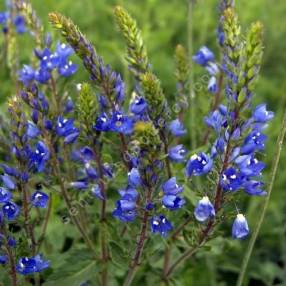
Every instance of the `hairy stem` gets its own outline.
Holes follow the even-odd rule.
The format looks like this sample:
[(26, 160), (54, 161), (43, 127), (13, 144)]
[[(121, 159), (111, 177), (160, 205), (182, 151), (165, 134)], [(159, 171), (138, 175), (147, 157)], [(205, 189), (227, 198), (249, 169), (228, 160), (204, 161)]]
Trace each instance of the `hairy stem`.
[[(129, 270), (126, 278), (123, 284), (123, 286), (130, 286), (134, 278), (138, 268), (140, 264), (140, 261), (144, 247), (144, 246), (147, 236), (148, 223), (149, 213), (147, 209), (145, 209), (144, 212), (142, 220), (141, 228), (138, 240), (137, 239), (137, 244), (134, 256), (130, 264)], [(148, 184), (148, 188), (147, 193), (145, 199), (147, 204), (151, 199), (152, 193), (152, 188)]]
[(21, 182), (20, 185), (21, 190), (22, 194), (23, 208), (24, 220), (25, 230), (28, 238), (31, 239), (32, 255), (35, 255), (36, 253), (36, 248), (37, 244), (34, 233), (33, 227), (31, 223), (30, 222), (29, 200), (29, 197), (26, 185)]
[(101, 202), (100, 224), (101, 253), (101, 257), (103, 264), (103, 269), (101, 275), (101, 285), (104, 286), (108, 285), (108, 272), (107, 263), (109, 259), (109, 255), (107, 242), (106, 219), (106, 205), (107, 197), (106, 190), (104, 182), (104, 175), (102, 165), (101, 154), (100, 150), (95, 150), (96, 162), (99, 173), (99, 182), (101, 194), (104, 199)]
[(72, 205), (70, 197), (66, 189), (64, 182), (63, 176), (62, 176), (58, 160), (50, 140), (47, 141), (50, 151), (52, 155), (53, 167), (53, 171), (54, 175), (57, 179), (59, 181), (61, 193), (62, 195), (69, 212), (71, 214), (70, 216), (72, 221), (77, 228), (81, 235), (87, 246), (92, 252), (94, 254), (94, 258), (97, 259), (96, 251), (93, 244), (88, 235), (84, 229), (82, 223), (77, 215), (72, 215), (71, 213)]
[(251, 238), (246, 252), (243, 259), (241, 268), (238, 279), (236, 284), (237, 286), (241, 286), (243, 283), (248, 264), (259, 232), (264, 220), (265, 216), (269, 203), (271, 194), (274, 184), (276, 176), (281, 155), (282, 147), (283, 147), (283, 143), (286, 131), (286, 112), (285, 112), (283, 121), (280, 133), (279, 133), (276, 146), (276, 150), (277, 150), (273, 160), (271, 173), (269, 186), (268, 187), (268, 193), (265, 199), (262, 211), (259, 217), (259, 219), (255, 228), (253, 234)]
[(48, 225), (49, 220), (51, 215), (52, 205), (52, 194), (50, 194), (48, 206), (47, 211), (45, 216), (44, 221), (42, 228), (41, 234), (39, 238), (37, 247), (37, 251), (38, 253), (40, 249), (44, 240), (46, 232)]
[[(11, 286), (16, 286), (18, 285), (16, 269), (15, 256), (11, 248), (7, 243), (5, 246), (5, 250), (7, 254), (9, 260), (10, 268), (9, 275), (10, 273), (11, 282)], [(7, 230), (4, 224), (1, 228), (1, 229), (7, 240)]]
[(148, 211), (146, 210), (143, 217), (142, 222), (140, 234), (137, 244), (136, 250), (133, 259), (133, 261), (131, 262), (127, 277), (126, 278), (124, 282), (123, 286), (130, 286), (134, 278), (139, 265), (144, 246), (146, 238), (148, 223)]

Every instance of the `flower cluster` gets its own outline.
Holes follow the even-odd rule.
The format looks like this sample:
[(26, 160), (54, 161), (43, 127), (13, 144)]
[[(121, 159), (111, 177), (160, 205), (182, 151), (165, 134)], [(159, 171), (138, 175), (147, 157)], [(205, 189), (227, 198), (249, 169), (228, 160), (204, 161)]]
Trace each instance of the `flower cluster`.
[(57, 70), (58, 74), (63, 77), (68, 77), (74, 74), (77, 69), (77, 65), (72, 62), (69, 58), (73, 53), (71, 47), (64, 43), (58, 43), (54, 52), (52, 54), (51, 50), (47, 47), (43, 50), (35, 50), (35, 54), (39, 62), (37, 67), (35, 70), (32, 66), (24, 65), (22, 69), (18, 72), (19, 79), (25, 86), (29, 86), (34, 80), (41, 84), (45, 84), (51, 79), (53, 70)]
[(219, 68), (216, 62), (215, 63), (215, 58), (214, 54), (210, 49), (205, 46), (204, 46), (200, 48), (200, 49), (193, 57), (193, 61), (198, 64), (204, 67), (208, 73), (209, 73), (210, 77), (208, 84), (208, 90), (212, 93), (214, 94), (218, 92), (217, 77), (217, 76), (219, 72)]
[[(220, 203), (222, 199), (219, 195), (222, 189), (224, 197), (225, 196), (243, 189), (247, 194), (262, 196), (266, 194), (263, 188), (262, 174), (265, 164), (259, 160), (259, 153), (264, 152), (266, 136), (263, 132), (267, 125), (268, 121), (273, 118), (274, 113), (266, 109), (266, 104), (260, 104), (256, 107), (252, 107), (251, 101), (253, 93), (253, 87), (259, 69), (261, 54), (261, 25), (257, 24), (253, 26), (248, 37), (249, 41), (243, 46), (240, 38), (240, 29), (237, 23), (232, 10), (229, 8), (225, 10), (224, 17), (225, 20), (224, 29), (225, 40), (223, 45), (224, 49), (223, 71), (227, 79), (226, 91), (226, 96), (227, 106), (220, 105), (205, 118), (205, 122), (209, 128), (213, 129), (217, 137), (211, 149), (210, 157), (203, 153), (193, 155), (188, 162), (186, 172), (189, 176), (207, 174), (211, 169), (214, 161), (222, 162), (222, 167), (219, 174), (217, 192), (215, 198), (216, 204), (215, 208), (207, 196), (199, 201), (195, 211), (196, 220), (203, 221), (213, 217), (220, 207)], [(243, 238), (247, 236), (249, 229), (245, 217), (239, 213), (233, 225), (232, 233), (234, 238)], [(198, 52), (194, 58), (196, 62), (204, 66), (214, 59), (213, 53), (208, 48), (204, 47)], [(236, 52), (240, 49), (247, 49), (247, 57), (242, 56), (238, 57)], [(247, 111), (251, 116), (245, 119), (245, 117), (241, 115)], [(250, 69), (252, 74), (249, 76)]]
[(1, 12), (0, 13), (0, 25), (2, 25), (2, 30), (4, 34), (8, 33), (9, 29), (9, 21), (11, 21), (11, 22), (15, 28), (15, 29), (18, 34), (22, 34), (26, 32), (27, 30), (25, 17), (20, 14), (13, 16), (12, 15), (8, 6), (7, 11)]
[(20, 258), (16, 267), (18, 273), (19, 273), (23, 275), (28, 275), (33, 273), (40, 272), (49, 267), (49, 262), (43, 259), (44, 258), (40, 255), (37, 255), (33, 257), (26, 257)]

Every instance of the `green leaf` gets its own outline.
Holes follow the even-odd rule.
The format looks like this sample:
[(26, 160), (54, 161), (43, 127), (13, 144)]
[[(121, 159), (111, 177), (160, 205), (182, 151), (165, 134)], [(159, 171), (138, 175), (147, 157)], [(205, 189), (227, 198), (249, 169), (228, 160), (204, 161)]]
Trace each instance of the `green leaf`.
[(118, 265), (122, 267), (126, 267), (128, 264), (128, 255), (124, 249), (117, 243), (113, 241), (111, 241), (109, 245), (111, 250), (112, 261)]
[[(96, 264), (96, 261), (92, 259), (92, 256), (89, 251), (85, 250), (78, 249), (74, 250), (67, 254), (62, 265), (56, 268), (52, 274), (48, 278), (48, 282), (43, 285), (46, 286), (52, 286), (68, 284), (70, 286), (78, 286), (87, 281), (95, 281), (95, 279), (99, 269)], [(94, 283), (90, 285), (95, 285)]]

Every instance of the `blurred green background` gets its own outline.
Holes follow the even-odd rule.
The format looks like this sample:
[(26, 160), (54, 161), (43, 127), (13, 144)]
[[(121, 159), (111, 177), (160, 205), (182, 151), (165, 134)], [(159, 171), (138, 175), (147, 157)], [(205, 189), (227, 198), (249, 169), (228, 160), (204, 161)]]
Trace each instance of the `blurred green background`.
[[(174, 48), (179, 42), (187, 47), (188, 39), (188, 0), (83, 0), (79, 1), (69, 0), (32, 0), (32, 4), (48, 30), (55, 34), (48, 23), (46, 14), (51, 11), (58, 11), (71, 18), (95, 45), (99, 54), (118, 71), (122, 72), (126, 81), (130, 82), (124, 58), (125, 52), (124, 43), (113, 18), (113, 8), (117, 5), (123, 5), (137, 20), (139, 25), (142, 29), (143, 35), (154, 70), (160, 78), (165, 91), (169, 98), (174, 98), (176, 90), (176, 85), (174, 77)], [(245, 31), (252, 21), (261, 20), (265, 28), (265, 52), (261, 74), (255, 99), (258, 102), (267, 102), (269, 108), (276, 113), (275, 120), (271, 123), (267, 133), (270, 138), (268, 142), (266, 161), (268, 166), (264, 176), (267, 185), (271, 163), (275, 150), (275, 141), (280, 127), (286, 99), (286, 24), (285, 20), (286, 10), (286, 0), (281, 0), (239, 0), (236, 5), (242, 27)], [(249, 266), (247, 285), (286, 285), (286, 178), (284, 174), (286, 167), (286, 153), (284, 149), (270, 205)], [(211, 252), (203, 251), (194, 259), (184, 265), (184, 271), (179, 272), (179, 285), (208, 285), (213, 286), (234, 285), (248, 241), (239, 242), (230, 240), (229, 224), (222, 233), (222, 238), (214, 240)], [(219, 52), (216, 41), (216, 29), (218, 17), (217, 0), (198, 0), (194, 6), (194, 11), (192, 20), (194, 37), (193, 46), (195, 52), (201, 45), (207, 45), (217, 53)], [(259, 198), (246, 198), (244, 205), (238, 206), (246, 213), (252, 230), (259, 216), (263, 199)], [(197, 97), (197, 123), (202, 122), (212, 96), (205, 92), (198, 92)], [(9, 82), (6, 75), (1, 70), (1, 102), (3, 102), (9, 89)], [(29, 55), (29, 41), (23, 35), (22, 62), (27, 62)], [(200, 67), (194, 65), (195, 82), (203, 72)], [(87, 79), (87, 74), (82, 69), (75, 80)]]

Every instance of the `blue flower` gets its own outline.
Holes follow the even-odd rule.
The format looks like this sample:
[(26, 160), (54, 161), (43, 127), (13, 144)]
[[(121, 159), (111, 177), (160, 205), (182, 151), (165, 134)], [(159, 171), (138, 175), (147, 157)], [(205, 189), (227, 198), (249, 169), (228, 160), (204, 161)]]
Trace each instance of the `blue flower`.
[(101, 113), (100, 116), (97, 117), (96, 122), (94, 126), (94, 130), (95, 129), (98, 131), (108, 131), (110, 128), (110, 120), (107, 115), (106, 113)]
[(90, 161), (89, 161), (84, 164), (86, 175), (91, 179), (97, 179), (98, 177), (96, 169), (91, 165)]
[(35, 80), (42, 84), (44, 84), (48, 82), (50, 80), (51, 76), (50, 72), (48, 70), (41, 68), (35, 71)]
[(212, 76), (209, 81), (208, 86), (209, 93), (210, 92), (214, 94), (217, 93), (218, 89), (216, 77)]
[(118, 74), (116, 77), (114, 88), (114, 90), (116, 95), (115, 99), (116, 97), (116, 103), (120, 103), (124, 100), (125, 94), (125, 85), (121, 78), (122, 77)]
[(104, 163), (103, 166), (103, 172), (105, 176), (111, 179), (113, 176), (113, 169), (111, 165), (107, 163)]
[(101, 191), (100, 186), (97, 184), (96, 184), (92, 186), (91, 191), (92, 195), (97, 198), (101, 200), (105, 200), (106, 199), (103, 195)]
[(247, 237), (249, 233), (249, 229), (247, 221), (244, 215), (240, 214), (238, 214), (232, 226), (232, 237), (235, 239), (243, 239)]
[(80, 150), (80, 154), (81, 158), (84, 162), (87, 162), (94, 159), (94, 153), (92, 149), (90, 147), (86, 146), (84, 148), (83, 146)]
[(31, 202), (34, 207), (42, 208), (46, 208), (48, 203), (49, 197), (46, 193), (39, 191), (37, 191), (33, 193), (31, 197)]
[(154, 233), (160, 233), (162, 237), (166, 237), (169, 231), (171, 231), (173, 228), (172, 224), (170, 223), (164, 215), (160, 215), (158, 216), (154, 216), (150, 219), (151, 231)]
[(169, 159), (175, 162), (183, 162), (185, 160), (185, 156), (187, 152), (185, 148), (181, 144), (170, 148), (168, 152)]
[(127, 135), (131, 134), (133, 130), (133, 121), (126, 115), (118, 111), (117, 111), (115, 112), (114, 112), (111, 118), (110, 125), (110, 130), (112, 131), (121, 133)]
[(47, 147), (44, 142), (40, 141), (36, 144), (36, 148), (34, 152), (31, 152), (30, 157), (30, 165), (36, 167), (34, 168), (38, 171), (36, 172), (43, 172), (45, 168), (46, 164), (50, 157), (50, 153), (48, 148)]
[(212, 204), (207, 196), (204, 196), (197, 204), (194, 213), (195, 216), (198, 221), (203, 222), (210, 218), (215, 216), (215, 210), (213, 204)]
[(219, 137), (215, 142), (211, 149), (211, 157), (214, 158), (216, 157), (218, 153), (222, 154), (224, 152), (225, 148), (225, 140), (221, 137)]
[(22, 69), (19, 72), (18, 70), (19, 81), (20, 81), (26, 86), (28, 86), (35, 78), (35, 73), (34, 69), (30, 66), (26, 65), (24, 65)]
[(274, 112), (266, 110), (266, 104), (261, 104), (257, 106), (253, 112), (252, 116), (253, 118), (256, 122), (265, 123), (268, 121), (270, 121), (274, 116)]
[(77, 189), (78, 190), (84, 190), (88, 188), (88, 181), (86, 179), (82, 179), (82, 180), (75, 181), (70, 183), (70, 187), (73, 188)]
[(176, 119), (172, 121), (171, 122), (169, 126), (169, 128), (172, 134), (173, 135), (177, 137), (179, 137), (184, 135), (188, 132), (187, 131), (184, 127), (180, 120), (178, 119)]
[(12, 194), (6, 189), (2, 187), (0, 187), (0, 203), (5, 203), (9, 201), (10, 201), (11, 197), (12, 199)]
[(222, 128), (227, 126), (227, 121), (225, 116), (220, 110), (216, 110), (212, 112), (207, 116), (205, 118), (205, 123), (210, 127), (211, 127), (218, 133), (220, 132)]
[(128, 187), (127, 189), (123, 189), (119, 190), (119, 193), (122, 198), (128, 199), (134, 201), (136, 201), (138, 197), (138, 192), (133, 188)]
[(38, 127), (32, 122), (28, 121), (27, 126), (27, 136), (31, 138), (34, 138), (40, 135), (40, 131)]
[(252, 155), (244, 155), (237, 158), (236, 158), (235, 162), (238, 166), (242, 175), (249, 176), (260, 176), (262, 171), (265, 167), (265, 165), (263, 162), (259, 161)]
[(218, 74), (219, 73), (219, 69), (217, 64), (213, 62), (209, 62), (205, 67), (205, 68), (212, 77)]
[(77, 70), (77, 65), (75, 64), (70, 61), (66, 62), (61, 62), (58, 67), (58, 72), (61, 76), (65, 77), (68, 77), (74, 74)]
[(7, 260), (9, 260), (7, 255), (0, 255), (0, 264), (4, 265), (5, 264), (9, 261)]
[(244, 144), (241, 149), (242, 154), (250, 154), (254, 152), (255, 151), (260, 151), (264, 150), (265, 145), (264, 142), (267, 138), (267, 136), (258, 131), (254, 130), (256, 131), (252, 131), (246, 138), (245, 137)]
[(117, 208), (118, 208), (122, 209), (120, 210), (124, 212), (132, 211), (134, 210), (136, 206), (136, 202), (132, 200), (131, 200), (129, 196), (124, 196), (123, 198), (118, 201), (117, 202)]
[(10, 221), (15, 219), (19, 214), (20, 210), (18, 206), (13, 202), (7, 202), (2, 206), (2, 210), (5, 217)]
[(120, 221), (125, 222), (130, 222), (134, 221), (137, 215), (137, 214), (136, 210), (124, 211), (119, 207), (121, 206), (117, 206), (117, 208), (113, 211), (112, 215), (120, 220)]
[(239, 173), (233, 168), (231, 167), (226, 170), (223, 173), (220, 180), (220, 183), (223, 189), (227, 191), (235, 191), (242, 187), (243, 182), (243, 178), (240, 173)]
[(49, 261), (44, 260), (42, 256), (43, 255), (37, 255), (35, 256), (30, 258), (26, 257), (20, 258), (16, 266), (16, 269), (19, 274), (26, 275), (38, 272), (40, 272), (49, 267)]
[(162, 186), (163, 191), (165, 195), (176, 195), (183, 192), (184, 188), (183, 187), (178, 185), (176, 181), (176, 177), (171, 177), (173, 178), (168, 179)]
[(56, 131), (57, 135), (65, 138), (64, 141), (65, 144), (69, 144), (74, 142), (78, 137), (80, 132), (79, 131), (74, 125), (74, 119), (66, 119), (61, 116), (59, 116), (57, 120)]
[(8, 189), (13, 190), (14, 190), (16, 186), (15, 183), (9, 175), (5, 174), (0, 176), (2, 177), (1, 178), (3, 183)]
[(128, 183), (130, 186), (135, 188), (141, 185), (142, 184), (140, 174), (138, 169), (136, 168), (132, 168), (130, 172), (128, 172)]
[(70, 56), (74, 53), (74, 52), (70, 45), (68, 45), (64, 43), (57, 43), (55, 53), (59, 56), (62, 61), (64, 61)]
[(136, 202), (138, 195), (137, 191), (132, 188), (128, 188), (123, 190), (119, 190), (120, 195), (121, 199), (117, 201), (115, 210), (112, 212), (113, 216), (124, 222), (129, 222), (133, 221), (136, 217), (137, 213), (136, 208)]
[(41, 69), (46, 70), (52, 71), (54, 69), (58, 66), (60, 59), (58, 55), (56, 54), (51, 53), (51, 51), (47, 48), (46, 48), (42, 51), (35, 51), (36, 55), (40, 60), (40, 65)]
[(175, 210), (182, 207), (185, 203), (185, 200), (179, 196), (173, 195), (164, 195), (162, 199), (162, 204), (167, 208), (173, 210)]
[(6, 24), (7, 21), (9, 17), (9, 13), (7, 12), (0, 12), (0, 23), (1, 25)]
[(134, 114), (138, 115), (142, 115), (146, 110), (147, 108), (147, 104), (144, 98), (136, 96), (134, 100), (132, 102), (130, 106), (130, 111)]
[(215, 58), (213, 52), (210, 50), (205, 46), (202, 46), (199, 51), (192, 57), (194, 61), (195, 62), (200, 65), (205, 66), (211, 61), (214, 61)]
[(193, 175), (196, 176), (198, 176), (206, 174), (210, 171), (213, 165), (213, 161), (212, 160), (209, 156), (202, 152), (201, 153), (195, 154), (192, 156), (191, 157), (187, 163), (186, 168), (186, 175), (189, 177)]
[(255, 196), (263, 196), (267, 195), (267, 192), (263, 190), (264, 184), (262, 182), (254, 180), (248, 180), (243, 184), (244, 190), (245, 192), (250, 195)]
[(7, 242), (7, 243), (10, 247), (15, 248), (17, 244), (17, 243), (14, 237), (10, 236), (9, 235)]
[(74, 104), (72, 99), (70, 98), (72, 97), (68, 97), (67, 102), (66, 100), (65, 106), (64, 113), (68, 113), (74, 110)]
[(13, 22), (15, 26), (17, 33), (21, 34), (26, 32), (26, 25), (25, 18), (23, 16), (19, 15), (18, 15), (14, 18)]
[(16, 169), (5, 164), (2, 164), (1, 166), (3, 169), (5, 174), (7, 174), (7, 175), (16, 177), (20, 174), (19, 173)]

